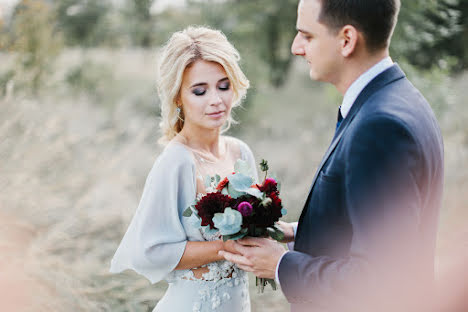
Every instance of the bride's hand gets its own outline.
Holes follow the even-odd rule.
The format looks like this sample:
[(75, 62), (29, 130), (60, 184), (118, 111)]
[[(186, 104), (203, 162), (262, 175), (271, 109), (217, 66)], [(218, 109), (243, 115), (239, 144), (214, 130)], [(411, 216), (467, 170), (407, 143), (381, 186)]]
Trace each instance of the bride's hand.
[(293, 225), (290, 223), (289, 223), (282, 221), (278, 221), (276, 224), (280, 227), (284, 234), (284, 239), (280, 242), (282, 243), (286, 243), (293, 242), (294, 240), (294, 232)]

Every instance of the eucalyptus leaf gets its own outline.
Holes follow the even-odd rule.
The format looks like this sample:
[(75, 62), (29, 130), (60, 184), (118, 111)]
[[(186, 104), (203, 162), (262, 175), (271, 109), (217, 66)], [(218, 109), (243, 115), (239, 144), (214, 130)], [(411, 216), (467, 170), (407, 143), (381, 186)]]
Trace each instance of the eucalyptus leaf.
[(186, 217), (190, 217), (192, 214), (193, 213), (191, 207), (188, 207), (185, 211), (184, 209), (183, 216)]
[(222, 189), (221, 193), (224, 195), (229, 195), (228, 188), (226, 188), (226, 187)]
[(278, 241), (282, 241), (284, 238), (284, 233), (275, 226), (274, 228), (269, 227), (268, 226), (267, 231), (271, 238), (272, 238)]
[[(239, 191), (234, 188), (230, 182), (227, 187), (227, 195), (229, 195), (233, 198), (236, 199), (246, 194), (245, 192)], [(226, 188), (222, 190), (226, 190)]]
[(245, 237), (247, 233), (243, 233), (242, 231), (240, 232), (235, 234), (229, 235), (224, 235), (223, 237), (223, 241), (226, 242), (228, 240), (237, 240), (242, 238)]
[(250, 188), (244, 192), (255, 197), (261, 200), (263, 199), (263, 195), (264, 195), (261, 191), (256, 188)]
[(211, 230), (210, 225), (208, 225), (203, 227), (202, 227), (207, 235), (214, 235), (219, 232), (218, 231), (217, 229), (212, 229)]
[(212, 178), (208, 175), (206, 175), (204, 181), (205, 188), (209, 188), (211, 186)]
[(234, 174), (229, 176), (229, 186), (238, 191), (245, 192), (250, 188), (253, 183), (253, 179), (249, 176), (245, 175), (241, 173), (237, 173), (239, 174)]
[(220, 183), (221, 179), (221, 178), (218, 173), (217, 175), (216, 173), (215, 178), (215, 184), (218, 185)]

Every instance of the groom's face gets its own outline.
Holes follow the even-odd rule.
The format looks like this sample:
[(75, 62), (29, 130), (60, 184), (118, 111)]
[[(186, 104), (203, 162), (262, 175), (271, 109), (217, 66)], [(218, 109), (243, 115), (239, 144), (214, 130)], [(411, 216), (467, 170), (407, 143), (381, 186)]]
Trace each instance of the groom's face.
[(334, 83), (339, 74), (340, 64), (342, 59), (339, 50), (339, 40), (338, 35), (328, 29), (326, 25), (318, 22), (321, 8), (321, 4), (320, 0), (301, 0), (298, 7), (297, 28), (298, 32), (292, 44), (291, 50), (293, 54), (301, 56), (308, 62), (309, 68), (310, 79)]

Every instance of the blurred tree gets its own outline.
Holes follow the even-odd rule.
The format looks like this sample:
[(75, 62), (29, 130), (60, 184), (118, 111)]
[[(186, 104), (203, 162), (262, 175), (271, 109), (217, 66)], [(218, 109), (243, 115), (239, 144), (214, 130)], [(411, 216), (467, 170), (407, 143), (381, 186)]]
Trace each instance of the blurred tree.
[(466, 52), (467, 37), (462, 35), (462, 23), (461, 19), (463, 6), (466, 12), (466, 1), (454, 0), (413, 0), (411, 1), (402, 1), (402, 7), (400, 12), (399, 21), (397, 25), (391, 47), (391, 54), (397, 58), (404, 58), (412, 65), (419, 69), (424, 70), (430, 69), (434, 66), (438, 66), (451, 71), (463, 56)]
[(112, 11), (113, 7), (108, 0), (53, 0), (56, 7), (57, 13), (58, 25), (64, 34), (68, 45), (77, 45), (92, 46), (104, 44), (108, 42), (108, 36), (110, 33), (109, 24), (105, 17)]
[(123, 11), (125, 22), (129, 27), (128, 31), (130, 40), (131, 43), (138, 46), (149, 47), (153, 45), (155, 41), (155, 18), (151, 15), (150, 10), (153, 4), (154, 0), (127, 0), (126, 5)]
[[(290, 52), (290, 46), (295, 34), (295, 27), (297, 0), (241, 0), (220, 2), (211, 0), (201, 1), (193, 0), (188, 2), (192, 9), (200, 8), (203, 22), (220, 29), (229, 35), (229, 39), (236, 43), (243, 55), (255, 54), (253, 66), (258, 68), (261, 62), (266, 68), (268, 80), (273, 86), (278, 87), (284, 83), (293, 57)], [(427, 70), (434, 66), (441, 66), (448, 70), (466, 67), (466, 60), (468, 40), (467, 31), (467, 11), (468, 1), (452, 0), (413, 0), (411, 1), (402, 1), (402, 7), (391, 48), (391, 54), (397, 59), (403, 59), (420, 70)]]
[(21, 0), (15, 8), (13, 13), (10, 36), (11, 50), (17, 53), (18, 57), (18, 62), (15, 71), (15, 79), (31, 85), (32, 90), (36, 93), (45, 80), (45, 76), (51, 68), (53, 61), (60, 51), (62, 44), (61, 36), (56, 27), (54, 11), (51, 6), (45, 0)]
[(266, 67), (267, 80), (275, 87), (281, 86), (286, 79), (293, 56), (290, 52), (290, 47), (296, 31), (295, 25), (297, 6), (297, 0), (241, 0), (221, 2), (208, 0), (201, 3), (197, 1), (189, 1), (189, 6), (201, 8), (202, 20), (209, 25), (223, 30), (241, 51), (250, 56), (251, 65), (258, 69), (262, 65)]
[(451, 57), (452, 63), (452, 69), (458, 72), (464, 70), (468, 68), (468, 1), (464, 0), (465, 1), (459, 0), (458, 5), (452, 5), (451, 8), (457, 10), (459, 13), (459, 21), (460, 31), (446, 39), (439, 42), (436, 46), (434, 50), (438, 51), (443, 50), (447, 51)]

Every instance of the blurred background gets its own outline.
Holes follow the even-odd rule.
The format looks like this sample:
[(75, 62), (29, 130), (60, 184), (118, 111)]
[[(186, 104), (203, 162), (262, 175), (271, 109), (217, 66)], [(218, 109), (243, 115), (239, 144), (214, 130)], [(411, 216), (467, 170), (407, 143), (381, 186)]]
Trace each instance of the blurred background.
[[(151, 311), (168, 286), (164, 281), (154, 285), (132, 272), (116, 275), (108, 274), (110, 260), (137, 206), (147, 173), (163, 148), (156, 143), (158, 137), (159, 101), (156, 93), (155, 80), (158, 49), (172, 33), (192, 24), (206, 25), (223, 30), (242, 55), (241, 64), (252, 85), (244, 105), (235, 112), (239, 124), (229, 132), (250, 144), (258, 161), (265, 158), (282, 182), (282, 197), (289, 212), (284, 220), (293, 222), (298, 219), (314, 173), (333, 135), (336, 112), (342, 98), (332, 86), (310, 81), (306, 62), (290, 54), (290, 45), (294, 37), (297, 0), (0, 0), (0, 311)], [(392, 43), (391, 54), (429, 101), (438, 117), (445, 141), (445, 194), (440, 219), (436, 267), (441, 311), (468, 311), (468, 274), (463, 266), (468, 262), (468, 101), (468, 0), (403, 0), (399, 22)], [(251, 286), (252, 311), (288, 311), (289, 306), (279, 291), (259, 294)]]

